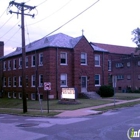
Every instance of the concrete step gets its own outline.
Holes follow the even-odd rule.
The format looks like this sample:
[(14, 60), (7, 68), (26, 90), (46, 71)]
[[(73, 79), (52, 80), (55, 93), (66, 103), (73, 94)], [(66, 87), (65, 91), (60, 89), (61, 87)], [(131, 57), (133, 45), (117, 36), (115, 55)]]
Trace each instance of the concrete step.
[(84, 92), (83, 94), (89, 98), (92, 99), (101, 99), (100, 95), (93, 91), (91, 92)]

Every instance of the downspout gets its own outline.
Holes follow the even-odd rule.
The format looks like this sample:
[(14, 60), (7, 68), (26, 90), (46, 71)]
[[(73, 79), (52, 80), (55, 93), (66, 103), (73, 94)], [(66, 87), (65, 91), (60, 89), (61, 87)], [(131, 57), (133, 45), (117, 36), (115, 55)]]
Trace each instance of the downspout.
[(58, 46), (56, 49), (56, 99), (59, 99), (58, 90)]
[(104, 86), (104, 51), (102, 54), (102, 67), (103, 65), (102, 72), (102, 83)]
[(37, 93), (38, 89), (37, 91), (38, 87), (38, 69), (37, 56), (36, 49), (35, 51), (35, 81), (36, 79), (35, 83), (36, 87), (35, 89), (35, 93), (36, 97), (35, 95), (36, 101), (38, 99), (37, 96), (38, 94)]

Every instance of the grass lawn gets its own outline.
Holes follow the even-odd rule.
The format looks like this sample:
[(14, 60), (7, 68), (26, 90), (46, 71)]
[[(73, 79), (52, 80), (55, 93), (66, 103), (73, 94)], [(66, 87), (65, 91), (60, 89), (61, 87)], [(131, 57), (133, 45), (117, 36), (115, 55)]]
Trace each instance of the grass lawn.
[(96, 109), (93, 110), (102, 111), (106, 111), (120, 108), (125, 107), (130, 107), (135, 105), (140, 104), (140, 101), (134, 101), (136, 102), (131, 102), (117, 105), (113, 106), (107, 106), (102, 108)]
[[(42, 104), (41, 102), (43, 112), (41, 112), (41, 107), (39, 101), (35, 101), (27, 100), (27, 106), (28, 112), (23, 114), (23, 104), (22, 100), (18, 99), (12, 99), (4, 98), (0, 98), (0, 113), (14, 114), (23, 115), (40, 116), (53, 116), (63, 111), (64, 110), (72, 110), (89, 107), (94, 106), (96, 106), (104, 104), (113, 103), (114, 101), (114, 97), (108, 97), (110, 98), (94, 99), (79, 99), (77, 100), (81, 103), (79, 104), (68, 105), (66, 104), (58, 104), (58, 100), (50, 100), (49, 103), (49, 114), (46, 112), (48, 111), (47, 106), (47, 101), (42, 101)], [(131, 100), (140, 98), (140, 94), (130, 93), (116, 93), (115, 95), (115, 99), (124, 100)], [(140, 104), (140, 101), (135, 102), (129, 103), (114, 106), (104, 107), (96, 110), (105, 111), (110, 109), (114, 109), (122, 107), (132, 106), (136, 104)], [(108, 99), (110, 100), (105, 100)]]
[[(101, 100), (87, 99), (79, 99), (77, 100), (81, 103), (79, 104), (74, 105), (58, 104), (58, 100), (50, 100), (49, 103), (49, 109), (52, 110), (73, 110), (82, 108), (86, 108), (87, 107), (100, 105), (110, 103), (114, 101), (110, 101), (99, 99)], [(11, 99), (1, 98), (0, 101), (0, 108), (11, 108), (22, 109), (22, 100), (16, 99)], [(39, 101), (31, 101), (27, 100), (27, 108), (29, 109), (33, 109), (40, 110), (41, 106), (40, 107)], [(43, 110), (47, 110), (47, 101), (42, 101), (42, 108)]]
[[(140, 98), (140, 94), (138, 93), (116, 93), (115, 96), (116, 99), (123, 100), (131, 100)], [(113, 98), (115, 97), (110, 97)]]

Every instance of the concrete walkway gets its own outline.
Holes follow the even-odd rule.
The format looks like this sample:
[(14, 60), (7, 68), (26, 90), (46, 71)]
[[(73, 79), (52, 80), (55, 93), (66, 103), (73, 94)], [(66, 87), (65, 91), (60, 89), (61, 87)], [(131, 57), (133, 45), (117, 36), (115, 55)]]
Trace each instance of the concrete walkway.
[[(115, 103), (108, 103), (110, 104), (106, 104), (92, 107), (85, 108), (74, 110), (69, 111), (65, 111), (55, 116), (56, 117), (78, 117), (90, 115), (99, 114), (103, 112), (101, 111), (96, 111), (93, 109), (97, 109), (109, 106), (114, 106), (114, 104)], [(118, 100), (115, 104), (116, 105), (127, 103), (131, 102), (140, 101), (140, 97), (139, 99), (129, 100)]]

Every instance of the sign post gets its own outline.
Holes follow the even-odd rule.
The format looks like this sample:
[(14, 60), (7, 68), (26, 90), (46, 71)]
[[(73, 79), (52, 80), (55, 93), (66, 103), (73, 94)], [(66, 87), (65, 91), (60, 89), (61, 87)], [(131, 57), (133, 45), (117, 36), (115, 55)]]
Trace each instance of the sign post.
[(114, 91), (114, 107), (115, 105), (115, 90), (117, 83), (117, 76), (112, 76), (112, 80)]
[(49, 82), (44, 82), (44, 90), (48, 91), (47, 92), (47, 103), (48, 115), (49, 113), (49, 92), (51, 89), (51, 83)]

